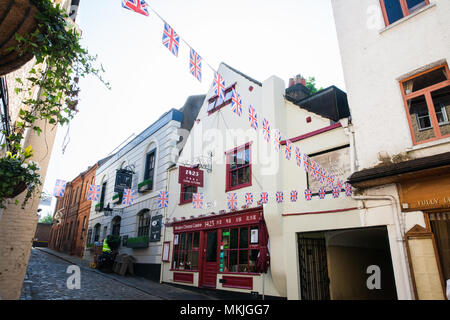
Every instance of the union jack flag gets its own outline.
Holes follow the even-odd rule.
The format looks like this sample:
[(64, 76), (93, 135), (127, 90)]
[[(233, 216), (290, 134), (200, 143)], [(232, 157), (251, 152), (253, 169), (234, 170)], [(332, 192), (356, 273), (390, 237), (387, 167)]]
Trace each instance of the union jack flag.
[(285, 152), (285, 156), (287, 160), (290, 160), (291, 159), (292, 149), (292, 144), (288, 139), (286, 142)]
[(134, 201), (135, 191), (131, 189), (124, 189), (124, 193), (122, 201), (123, 206), (124, 205), (132, 205)]
[(247, 206), (249, 206), (253, 204), (253, 194), (251, 193), (246, 193), (245, 196), (245, 201)]
[(227, 203), (228, 205), (228, 209), (231, 210), (236, 209), (237, 207), (237, 194), (235, 193), (230, 193), (227, 195), (228, 199)]
[(293, 190), (292, 192), (291, 190), (290, 197), (291, 202), (296, 202), (298, 198), (298, 192), (295, 190)]
[(321, 169), (319, 164), (317, 163), (315, 163), (314, 172), (314, 176), (316, 180), (320, 180)]
[(166, 191), (160, 191), (158, 197), (158, 208), (164, 208), (168, 207), (169, 195), (170, 194)]
[(335, 180), (335, 179), (334, 175), (329, 175), (327, 179), (328, 181), (328, 187), (333, 188)]
[(216, 95), (218, 95), (223, 101), (225, 98), (225, 82), (223, 78), (220, 74), (216, 72), (214, 76), (213, 84), (213, 88)]
[(351, 197), (352, 195), (352, 186), (350, 184), (346, 183), (345, 186), (345, 192), (347, 197)]
[(253, 129), (257, 130), (258, 126), (256, 110), (250, 105), (248, 109), (249, 111), (249, 117), (250, 125)]
[(340, 192), (341, 190), (342, 189), (337, 186), (334, 186), (332, 192), (333, 198), (339, 198)]
[(63, 197), (65, 192), (66, 184), (68, 182), (61, 180), (57, 179), (56, 181), (56, 185), (55, 186), (53, 195), (59, 197)]
[(275, 140), (274, 138), (275, 143), (275, 147), (276, 151), (279, 151), (281, 147), (281, 134), (279, 130), (275, 130)]
[(342, 180), (341, 179), (337, 179), (337, 186), (341, 191), (344, 187), (344, 184)]
[(309, 157), (305, 154), (304, 153), (303, 158), (304, 169), (307, 173), (309, 170)]
[(276, 200), (278, 203), (282, 203), (284, 199), (284, 197), (283, 192), (277, 192), (276, 195)]
[(196, 209), (202, 209), (203, 207), (204, 202), (203, 200), (204, 198), (203, 193), (195, 193), (194, 192), (192, 201), (193, 205), (193, 208)]
[(122, 7), (126, 9), (131, 10), (146, 16), (149, 16), (148, 5), (144, 0), (122, 0)]
[(164, 29), (162, 41), (163, 45), (167, 47), (175, 56), (178, 56), (178, 52), (180, 40), (180, 38), (176, 32), (166, 23), (164, 25)]
[(319, 198), (322, 199), (324, 199), (326, 195), (326, 190), (323, 186), (321, 189), (320, 187), (318, 194), (319, 194)]
[(323, 185), (324, 184), (327, 182), (327, 176), (326, 171), (323, 167), (321, 170), (320, 168), (320, 181)]
[(232, 103), (232, 111), (239, 116), (241, 116), (242, 112), (242, 101), (240, 96), (233, 87), (232, 93), (232, 97), (231, 101)]
[(268, 143), (270, 140), (270, 127), (269, 122), (265, 119), (264, 118), (263, 125), (263, 132), (264, 138)]
[(305, 194), (305, 198), (308, 202), (309, 201), (312, 199), (312, 193), (310, 189), (306, 189), (304, 193)]
[(190, 70), (191, 74), (201, 82), (202, 78), (202, 60), (201, 56), (199, 56), (197, 52), (192, 49), (190, 51)]
[(88, 197), (87, 200), (90, 201), (97, 201), (99, 200), (100, 190), (100, 185), (89, 185), (88, 193)]
[(296, 156), (296, 160), (297, 166), (301, 167), (302, 159), (300, 150), (297, 146), (295, 152)]
[(262, 192), (261, 195), (261, 201), (260, 199), (261, 204), (267, 204), (268, 202), (268, 193), (266, 192)]

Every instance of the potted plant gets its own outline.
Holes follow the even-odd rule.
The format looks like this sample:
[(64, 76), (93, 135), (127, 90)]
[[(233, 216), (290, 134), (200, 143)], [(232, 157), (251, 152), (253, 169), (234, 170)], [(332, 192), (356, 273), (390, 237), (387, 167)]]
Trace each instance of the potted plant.
[(103, 209), (103, 202), (99, 202), (99, 203), (95, 205), (95, 211), (97, 212), (101, 212)]
[(114, 204), (120, 204), (122, 202), (123, 194), (119, 192), (120, 193), (115, 194), (112, 198), (113, 205)]
[(149, 237), (147, 236), (140, 236), (142, 237), (128, 238), (127, 243), (127, 247), (135, 249), (146, 248), (148, 248), (149, 244)]
[(147, 191), (152, 190), (153, 186), (153, 182), (152, 179), (148, 179), (138, 184), (138, 191), (142, 193)]
[(112, 251), (117, 251), (120, 246), (121, 241), (121, 237), (117, 235), (110, 235), (107, 237), (107, 241), (108, 245)]
[[(27, 190), (25, 197), (22, 203), (22, 207), (23, 209), (28, 201), (37, 190), (37, 187), (42, 184), (40, 180), (40, 176), (38, 172), (40, 168), (36, 162), (27, 160), (32, 156), (32, 149), (29, 145), (23, 152), (14, 154), (7, 152), (5, 157), (0, 158), (0, 208), (5, 208), (6, 199), (16, 198), (20, 194)], [(18, 199), (14, 202), (18, 204)]]

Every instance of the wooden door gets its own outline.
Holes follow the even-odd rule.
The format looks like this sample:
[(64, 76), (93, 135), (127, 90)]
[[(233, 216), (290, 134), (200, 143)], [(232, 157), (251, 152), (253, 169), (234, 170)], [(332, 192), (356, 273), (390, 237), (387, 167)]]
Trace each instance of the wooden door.
[(203, 252), (202, 257), (202, 261), (201, 278), (201, 282), (200, 286), (214, 288), (216, 288), (216, 283), (218, 268), (217, 250), (218, 242), (218, 230), (205, 233), (204, 245), (202, 250)]

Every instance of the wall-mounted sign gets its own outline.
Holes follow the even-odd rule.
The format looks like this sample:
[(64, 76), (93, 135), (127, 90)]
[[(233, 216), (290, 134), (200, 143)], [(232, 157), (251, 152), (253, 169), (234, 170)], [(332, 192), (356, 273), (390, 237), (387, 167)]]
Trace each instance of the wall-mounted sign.
[(158, 215), (160, 216), (155, 216), (151, 218), (151, 223), (150, 238), (150, 242), (155, 242), (160, 241), (161, 234), (162, 216), (163, 215)]
[(201, 170), (196, 168), (192, 168), (181, 166), (179, 168), (179, 183), (181, 184), (195, 186), (199, 187), (203, 187), (204, 176), (204, 172)]
[(121, 170), (117, 170), (116, 175), (116, 179), (115, 184), (114, 191), (117, 192), (123, 193), (124, 189), (127, 189), (131, 188), (132, 184), (132, 176), (133, 172), (132, 171), (120, 169)]

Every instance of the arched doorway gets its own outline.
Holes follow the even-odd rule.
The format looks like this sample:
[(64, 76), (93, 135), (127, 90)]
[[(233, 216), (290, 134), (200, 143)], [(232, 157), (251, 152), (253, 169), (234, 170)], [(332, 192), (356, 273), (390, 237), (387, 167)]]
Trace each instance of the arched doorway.
[(120, 231), (121, 217), (119, 216), (117, 216), (112, 219), (112, 229), (111, 234), (114, 235), (120, 236)]

